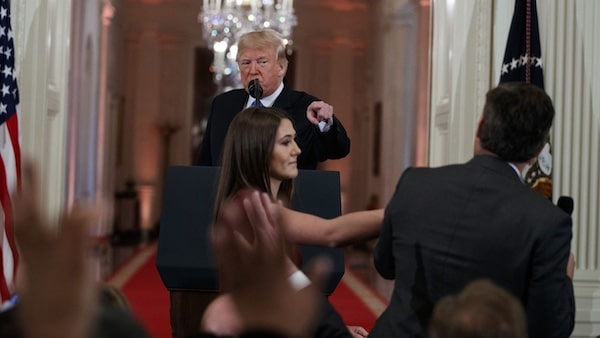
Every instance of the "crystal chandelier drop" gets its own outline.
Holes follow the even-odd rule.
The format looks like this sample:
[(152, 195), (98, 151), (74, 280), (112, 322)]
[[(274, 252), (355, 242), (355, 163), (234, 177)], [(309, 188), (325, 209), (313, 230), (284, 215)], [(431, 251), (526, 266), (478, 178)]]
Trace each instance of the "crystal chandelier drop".
[(202, 10), (197, 20), (203, 24), (203, 36), (214, 53), (214, 59), (211, 70), (214, 74), (214, 79), (220, 93), (233, 88), (238, 88), (242, 86), (239, 75), (239, 71), (235, 61), (237, 52), (236, 42), (241, 35), (247, 32), (265, 29), (273, 29), (281, 34), (288, 46), (291, 45), (291, 37), (292, 29), (297, 23), (293, 7), (293, 0), (203, 0)]

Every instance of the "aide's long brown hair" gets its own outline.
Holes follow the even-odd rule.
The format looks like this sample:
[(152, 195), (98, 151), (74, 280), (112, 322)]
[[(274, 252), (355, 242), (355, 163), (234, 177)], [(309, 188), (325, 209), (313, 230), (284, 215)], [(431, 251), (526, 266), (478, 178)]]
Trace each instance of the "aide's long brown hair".
[[(216, 220), (223, 202), (232, 197), (240, 190), (250, 188), (265, 192), (273, 196), (270, 184), (270, 164), (278, 129), (282, 120), (287, 119), (293, 122), (284, 111), (273, 107), (251, 107), (243, 110), (234, 117), (227, 132), (222, 153), (222, 162), (214, 210), (213, 219)], [(282, 200), (285, 205), (289, 204), (293, 191), (293, 179), (282, 180), (276, 199)]]

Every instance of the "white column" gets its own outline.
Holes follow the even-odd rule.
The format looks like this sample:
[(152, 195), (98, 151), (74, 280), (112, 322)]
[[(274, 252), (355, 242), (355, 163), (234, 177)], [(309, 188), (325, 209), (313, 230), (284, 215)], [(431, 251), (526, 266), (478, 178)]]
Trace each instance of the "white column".
[[(428, 89), (427, 80), (427, 66), (428, 44), (420, 39), (428, 39), (428, 27), (428, 16), (421, 15), (422, 7), (429, 8), (429, 3), (418, 3), (411, 1), (389, 1), (383, 13), (382, 42), (383, 50), (381, 74), (383, 84), (381, 88), (382, 116), (381, 155), (381, 199), (384, 206), (394, 192), (395, 185), (404, 169), (409, 166), (426, 164), (425, 154), (427, 146), (427, 108), (426, 94)], [(419, 20), (425, 20), (424, 24)]]
[(136, 50), (128, 66), (132, 68), (132, 82), (128, 87), (129, 92), (127, 96), (132, 101), (132, 105), (126, 108), (130, 109), (125, 114), (131, 115), (130, 125), (126, 125), (123, 132), (130, 135), (131, 147), (130, 159), (134, 178), (140, 190), (141, 224), (142, 229), (150, 229), (156, 220), (157, 211), (154, 207), (155, 190), (159, 180), (160, 156), (160, 135), (158, 131), (158, 125), (160, 117), (160, 100), (161, 96), (160, 71), (160, 47), (159, 34), (151, 29), (141, 33), (138, 40), (131, 46)]
[(435, 166), (452, 163), (462, 163), (473, 156), (473, 144), (476, 124), (484, 103), (485, 93), (490, 89), (490, 65), (489, 61), (491, 57), (492, 3), (479, 1), (440, 1), (434, 3), (433, 15), (434, 25), (432, 52), (431, 127), (430, 152), (429, 157), (430, 165)]
[(553, 144), (553, 195), (555, 199), (562, 195), (572, 196), (574, 200), (572, 250), (575, 254), (577, 263), (574, 279), (576, 300), (576, 325), (573, 337), (595, 337), (600, 331), (600, 230), (600, 183), (599, 179), (600, 151), (600, 81), (597, 75), (600, 71), (598, 56), (600, 52), (600, 28), (597, 23), (600, 13), (600, 3), (592, 0), (577, 1), (545, 0), (538, 0), (538, 12), (542, 53), (544, 63), (545, 89), (553, 99), (556, 113), (551, 137)]
[(71, 1), (43, 1), (11, 1), (12, 16), (15, 32), (15, 43), (18, 71), (18, 83), (21, 95), (20, 116), (22, 157), (35, 159), (39, 169), (43, 207), (53, 216), (63, 207), (65, 199), (66, 165), (65, 161), (66, 149), (67, 121), (66, 116), (67, 106), (69, 51), (68, 53), (71, 18)]
[(343, 199), (342, 210), (344, 212), (351, 209), (351, 203), (348, 198), (355, 195), (352, 191), (352, 186), (357, 183), (352, 181), (353, 171), (350, 166), (355, 148), (360, 147), (354, 131), (354, 114), (357, 113), (355, 105), (356, 99), (352, 96), (347, 95), (354, 92), (353, 88), (355, 80), (354, 63), (354, 54), (348, 38), (338, 37), (330, 42), (330, 52), (328, 56), (330, 59), (328, 71), (330, 77), (327, 99), (334, 107), (334, 113), (341, 120), (352, 143), (350, 154), (342, 159), (331, 161), (326, 161), (322, 167), (327, 170), (340, 171), (340, 181)]
[[(101, 33), (99, 63), (98, 106), (97, 129), (97, 146), (96, 188), (96, 199), (108, 203), (112, 203), (113, 199), (113, 182), (111, 172), (115, 169), (107, 167), (114, 163), (107, 159), (115, 156), (109, 152), (108, 145), (113, 143), (108, 141), (111, 134), (107, 127), (111, 125), (112, 116), (110, 115), (111, 99), (107, 93), (108, 90), (107, 77), (109, 71), (108, 67), (110, 27), (115, 9), (110, 0), (103, 0), (101, 15), (102, 28)], [(101, 213), (102, 218), (99, 223), (100, 228), (97, 230), (99, 235), (105, 235), (111, 233), (112, 223), (112, 212)]]

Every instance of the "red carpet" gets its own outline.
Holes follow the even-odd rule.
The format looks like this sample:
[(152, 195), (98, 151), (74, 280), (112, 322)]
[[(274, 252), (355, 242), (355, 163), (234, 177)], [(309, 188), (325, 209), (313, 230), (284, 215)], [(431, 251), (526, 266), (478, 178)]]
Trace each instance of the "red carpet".
[(153, 254), (143, 265), (125, 284), (121, 289), (129, 301), (133, 312), (154, 338), (166, 338), (171, 337), (170, 316), (169, 312), (170, 300), (168, 291), (164, 286), (156, 268), (156, 254)]
[(340, 314), (346, 325), (361, 326), (368, 331), (371, 329), (376, 319), (372, 312), (366, 306), (342, 281), (336, 288), (333, 294), (329, 297), (330, 301), (334, 307)]
[[(170, 302), (168, 290), (164, 286), (156, 269), (156, 254), (153, 250), (148, 258), (144, 258), (143, 252), (138, 259), (134, 257), (129, 264), (133, 270), (131, 277), (123, 277), (121, 289), (129, 301), (133, 312), (154, 338), (166, 338), (171, 337), (170, 317), (169, 310)], [(372, 310), (374, 301), (379, 308), (385, 305), (378, 298), (373, 296), (372, 290), (356, 277), (352, 272), (347, 269), (346, 274), (330, 298), (332, 304), (340, 314), (347, 325), (361, 326), (368, 330), (371, 329), (380, 310)], [(365, 304), (357, 294), (361, 294), (371, 302), (371, 308)], [(127, 272), (119, 274), (128, 276)], [(120, 270), (128, 270), (127, 266)], [(113, 277), (113, 281), (118, 283)]]
[[(333, 306), (340, 314), (346, 325), (357, 326), (361, 326), (370, 332), (379, 314), (367, 306), (363, 300), (350, 288), (346, 282), (348, 277), (352, 277), (352, 273), (347, 267), (345, 275), (329, 298), (330, 301)], [(353, 277), (354, 282), (362, 284), (360, 288), (371, 290), (361, 281), (357, 280)], [(378, 303), (382, 302), (379, 297), (374, 297), (377, 299), (371, 299)], [(366, 296), (372, 298), (370, 294)], [(385, 306), (385, 304), (379, 306)]]

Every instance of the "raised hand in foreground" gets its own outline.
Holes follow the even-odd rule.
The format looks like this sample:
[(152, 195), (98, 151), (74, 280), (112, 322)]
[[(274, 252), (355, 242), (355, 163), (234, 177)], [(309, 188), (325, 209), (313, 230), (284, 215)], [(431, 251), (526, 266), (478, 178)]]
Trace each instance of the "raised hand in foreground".
[(51, 222), (41, 213), (36, 173), (29, 162), (23, 167), (21, 192), (16, 196), (14, 204), (14, 215), (15, 233), (21, 255), (22, 279), (19, 283), (21, 298), (19, 313), (25, 337), (48, 337), (77, 338), (89, 336), (89, 331), (97, 304), (96, 297), (96, 287), (92, 277), (86, 255), (88, 244), (86, 238), (89, 226), (94, 217), (92, 212), (76, 206), (69, 212), (63, 214), (56, 225)]
[[(212, 240), (224, 290), (230, 292), (242, 319), (244, 331), (268, 331), (289, 337), (308, 336), (313, 328), (315, 317), (318, 312), (320, 295), (320, 287), (328, 270), (328, 262), (317, 261), (311, 274), (312, 285), (298, 291), (288, 281), (289, 270), (285, 239), (279, 224), (279, 206), (271, 201), (267, 194), (254, 191), (245, 191), (237, 198), (224, 203), (220, 214), (229, 216), (220, 218), (214, 229)], [(231, 215), (238, 215), (235, 220)], [(243, 207), (243, 213), (238, 212)]]

